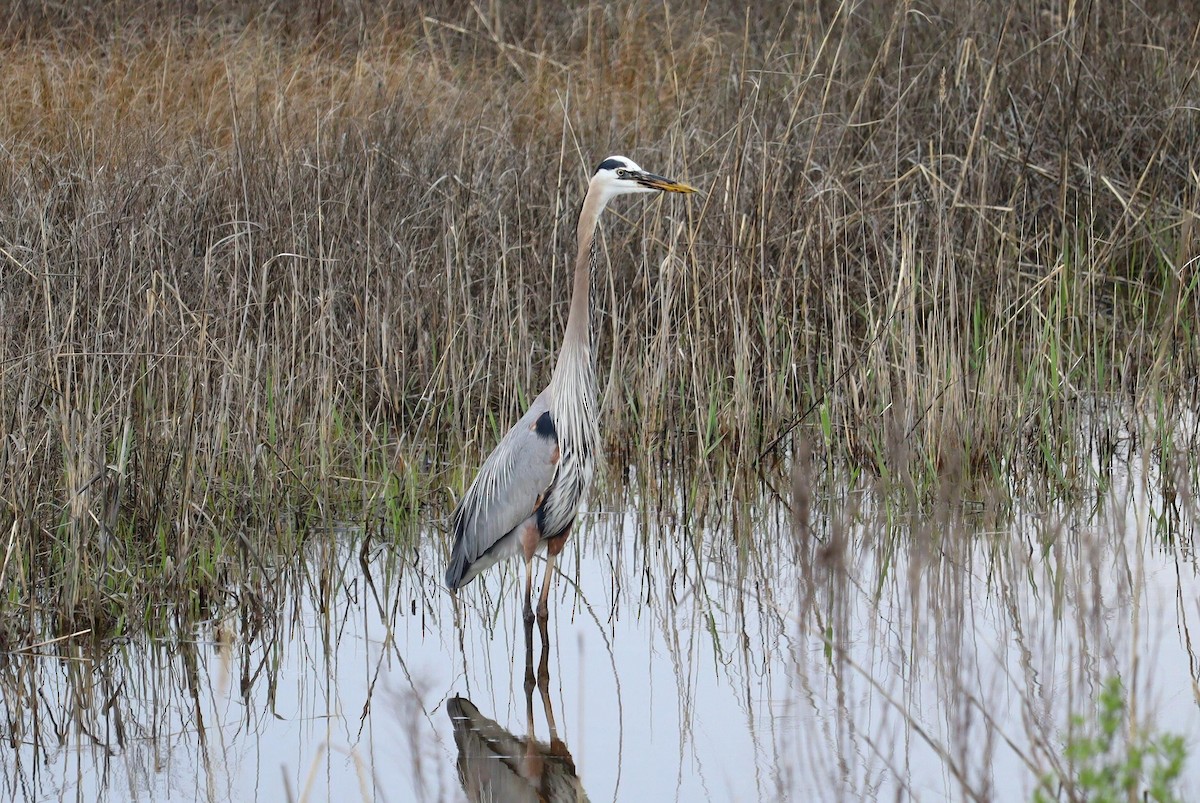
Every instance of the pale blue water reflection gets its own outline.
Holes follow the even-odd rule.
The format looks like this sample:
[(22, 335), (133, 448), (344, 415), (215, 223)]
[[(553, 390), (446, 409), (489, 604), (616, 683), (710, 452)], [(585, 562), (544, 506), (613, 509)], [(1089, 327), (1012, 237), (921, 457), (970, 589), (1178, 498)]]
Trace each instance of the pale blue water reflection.
[(1038, 778), (1060, 761), (1069, 712), (1087, 710), (1105, 676), (1120, 674), (1132, 691), (1140, 726), (1185, 735), (1191, 752), (1184, 788), (1200, 798), (1199, 664), (1191, 637), (1200, 618), (1200, 586), (1191, 513), (1174, 511), (1147, 489), (1150, 474), (1136, 465), (1087, 511), (1028, 512), (997, 524), (985, 503), (952, 503), (930, 517), (905, 516), (865, 489), (816, 500), (807, 532), (779, 502), (731, 508), (724, 524), (694, 529), (631, 494), (616, 512), (589, 512), (554, 585), (546, 695), (527, 695), (517, 564), (491, 571), (462, 595), (457, 609), (437, 581), (445, 549), (440, 534), (428, 533), (417, 551), (371, 541), (364, 555), (358, 532), (332, 533), (303, 572), (283, 567), (274, 585), (240, 593), (226, 615), (171, 643), (129, 641), (96, 658), (61, 643), (43, 648), (57, 656), (7, 655), (0, 672), (11, 753), (3, 773), (3, 794), (19, 800), (460, 800), (467, 796), (459, 771), (467, 735), (454, 722), (475, 720), (474, 732), (517, 766), (557, 772), (591, 800), (938, 799), (1029, 800)]

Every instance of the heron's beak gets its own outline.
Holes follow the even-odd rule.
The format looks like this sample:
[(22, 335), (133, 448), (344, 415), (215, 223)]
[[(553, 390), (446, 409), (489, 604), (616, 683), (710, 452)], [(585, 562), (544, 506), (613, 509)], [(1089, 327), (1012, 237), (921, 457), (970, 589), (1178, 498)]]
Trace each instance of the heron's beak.
[(674, 181), (658, 175), (643, 172), (637, 174), (633, 177), (636, 182), (641, 185), (654, 190), (683, 193), (695, 193), (696, 189), (686, 184)]

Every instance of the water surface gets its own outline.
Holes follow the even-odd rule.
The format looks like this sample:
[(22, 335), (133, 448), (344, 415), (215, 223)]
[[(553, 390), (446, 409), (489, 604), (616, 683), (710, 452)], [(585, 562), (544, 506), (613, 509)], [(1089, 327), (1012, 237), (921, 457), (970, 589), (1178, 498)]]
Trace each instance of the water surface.
[[(983, 498), (950, 499), (923, 515), (906, 513), (865, 487), (817, 494), (807, 521), (799, 524), (780, 498), (733, 504), (705, 525), (689, 524), (678, 500), (650, 503), (634, 489), (610, 510), (588, 510), (553, 585), (545, 690), (528, 688), (518, 563), (490, 570), (453, 602), (439, 583), (445, 547), (441, 533), (427, 531), (416, 550), (339, 526), (314, 538), (306, 566), (276, 567), (271, 584), (232, 591), (223, 615), (161, 639), (136, 638), (95, 649), (67, 640), (3, 658), (0, 675), (12, 752), (3, 769), (3, 794), (18, 800), (393, 800), (522, 799), (512, 773), (537, 777), (563, 799), (616, 800), (913, 799), (1029, 800), (1038, 779), (1060, 762), (1070, 712), (1088, 712), (1105, 677), (1123, 677), (1140, 727), (1184, 735), (1190, 748), (1184, 796), (1200, 800), (1199, 665), (1192, 640), (1200, 615), (1200, 593), (1192, 516), (1147, 490), (1152, 472), (1136, 464), (1088, 504), (998, 515)], [(535, 665), (544, 645), (535, 629), (532, 646)], [(476, 787), (491, 782), (491, 799)]]

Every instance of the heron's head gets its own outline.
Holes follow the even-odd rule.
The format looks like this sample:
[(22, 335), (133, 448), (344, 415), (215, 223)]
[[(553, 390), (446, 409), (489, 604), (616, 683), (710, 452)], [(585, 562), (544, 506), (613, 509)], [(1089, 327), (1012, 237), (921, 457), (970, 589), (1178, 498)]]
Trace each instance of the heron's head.
[(658, 175), (647, 172), (631, 160), (623, 156), (610, 156), (600, 163), (591, 180), (591, 186), (602, 193), (605, 202), (619, 195), (636, 193), (667, 192), (692, 193), (696, 191), (693, 187)]

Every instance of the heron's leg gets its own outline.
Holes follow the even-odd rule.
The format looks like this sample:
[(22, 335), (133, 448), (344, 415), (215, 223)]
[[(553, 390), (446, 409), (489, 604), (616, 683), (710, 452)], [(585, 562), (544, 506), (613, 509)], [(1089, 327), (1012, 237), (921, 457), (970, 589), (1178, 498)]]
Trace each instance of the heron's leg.
[(526, 574), (526, 579), (524, 601), (524, 614), (523, 618), (524, 628), (526, 660), (526, 669), (525, 686), (527, 695), (531, 695), (535, 682), (533, 666), (533, 633), (534, 613), (531, 602), (532, 594), (532, 554), (528, 549), (525, 560)]
[(546, 695), (546, 688), (550, 686), (550, 634), (546, 634), (546, 618), (541, 616), (539, 612), (538, 619), (538, 633), (541, 634), (541, 656), (538, 661), (538, 684), (542, 690), (542, 694)]
[(527, 557), (525, 561), (526, 573), (526, 580), (524, 598), (523, 612), (526, 629), (531, 635), (534, 616), (534, 612), (532, 606), (532, 559)]
[(532, 631), (533, 619), (529, 605), (529, 600), (527, 595), (526, 604), (526, 616), (524, 620), (525, 650), (525, 689), (528, 707), (528, 716), (530, 728), (527, 732), (532, 739), (532, 721), (533, 715), (532, 692), (536, 685), (533, 661), (533, 635)]
[(552, 745), (559, 740), (548, 685), (548, 671), (546, 671), (546, 652), (543, 648), (542, 661), (542, 667), (538, 673), (543, 676), (539, 678), (539, 687)]
[(548, 618), (548, 599), (551, 579), (557, 555), (563, 550), (570, 531), (570, 529), (556, 537), (547, 539), (547, 559), (537, 611), (538, 621), (544, 623)]
[(548, 667), (549, 657), (549, 640), (547, 624), (547, 619), (539, 618), (538, 622), (542, 645), (537, 676), (537, 684), (541, 690), (544, 705), (547, 709), (547, 719), (553, 729), (553, 717), (549, 710), (549, 698), (548, 694), (549, 680), (549, 671)]
[(532, 608), (532, 561), (540, 540), (540, 532), (535, 524), (530, 519), (523, 527), (520, 537), (526, 569), (526, 579), (524, 601), (524, 617), (526, 629), (530, 636), (532, 635), (532, 624), (534, 617), (534, 612)]
[[(525, 687), (526, 703), (526, 718), (527, 726), (524, 741), (524, 752), (521, 758), (519, 776), (530, 782), (530, 789), (539, 788), (545, 769), (545, 761), (538, 746), (535, 735), (533, 692), (534, 687), (533, 676), (531, 640), (527, 640), (527, 674)], [(531, 632), (528, 627), (526, 631), (531, 636)]]
[(553, 573), (556, 555), (553, 551), (549, 551), (547, 557), (546, 565), (544, 571), (542, 586), (536, 611), (537, 619), (543, 630), (548, 619), (548, 599), (551, 577)]

